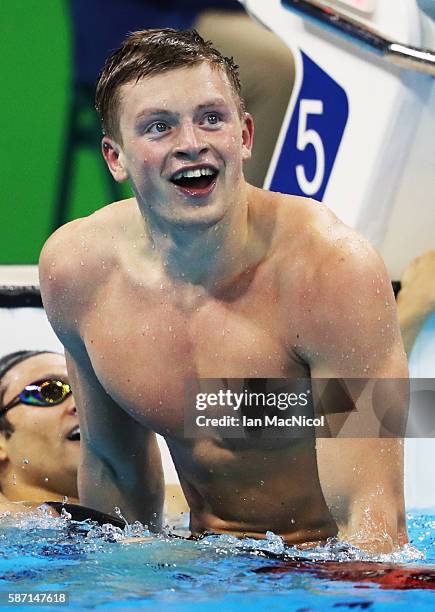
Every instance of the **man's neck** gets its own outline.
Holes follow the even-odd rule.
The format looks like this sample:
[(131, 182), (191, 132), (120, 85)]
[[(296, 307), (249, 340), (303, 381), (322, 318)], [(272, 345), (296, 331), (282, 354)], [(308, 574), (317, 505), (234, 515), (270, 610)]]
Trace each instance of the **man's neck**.
[(252, 265), (253, 255), (251, 249), (252, 236), (250, 219), (251, 211), (248, 197), (244, 191), (234, 206), (230, 208), (222, 219), (215, 224), (207, 227), (194, 225), (187, 227), (169, 223), (159, 224), (147, 220), (151, 245), (159, 257), (167, 275), (175, 280), (203, 286), (207, 289), (211, 289), (240, 274)]

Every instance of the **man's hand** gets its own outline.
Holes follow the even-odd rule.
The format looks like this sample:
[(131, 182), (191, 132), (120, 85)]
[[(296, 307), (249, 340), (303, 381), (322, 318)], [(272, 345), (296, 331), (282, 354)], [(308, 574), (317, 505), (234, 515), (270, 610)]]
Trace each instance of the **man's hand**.
[(400, 324), (406, 352), (409, 354), (417, 336), (426, 319), (435, 309), (435, 250), (431, 250), (413, 260), (405, 271), (401, 280), (401, 288), (397, 300), (397, 304)]

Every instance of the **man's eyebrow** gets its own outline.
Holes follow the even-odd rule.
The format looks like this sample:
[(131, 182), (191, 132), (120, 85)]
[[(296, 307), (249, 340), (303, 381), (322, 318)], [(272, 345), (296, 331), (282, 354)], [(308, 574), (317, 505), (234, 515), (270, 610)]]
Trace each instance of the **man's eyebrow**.
[(167, 117), (175, 115), (178, 115), (178, 113), (174, 113), (169, 111), (165, 109), (159, 108), (155, 107), (157, 108), (150, 108), (144, 109), (137, 114), (136, 116), (136, 120), (139, 120), (147, 117), (158, 116), (163, 116)]
[[(165, 109), (157, 107), (152, 107), (141, 110), (136, 116), (136, 120), (140, 120), (144, 118), (158, 116), (167, 117), (171, 117), (173, 116), (178, 117), (180, 113), (169, 111)], [(200, 111), (205, 108), (216, 107), (227, 107), (228, 105), (226, 101), (222, 98), (216, 98), (205, 102), (197, 106), (195, 110)]]
[(199, 105), (198, 105), (197, 109), (200, 110), (210, 107), (227, 107), (228, 105), (226, 101), (222, 98), (216, 98)]

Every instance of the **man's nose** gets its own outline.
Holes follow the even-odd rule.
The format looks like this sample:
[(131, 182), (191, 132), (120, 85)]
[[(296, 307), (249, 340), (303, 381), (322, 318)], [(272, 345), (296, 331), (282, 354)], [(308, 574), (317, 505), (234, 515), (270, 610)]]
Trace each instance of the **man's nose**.
[(207, 142), (204, 142), (204, 134), (192, 124), (181, 125), (180, 128), (174, 150), (174, 155), (179, 159), (184, 159), (195, 160), (202, 154), (206, 153), (208, 150)]

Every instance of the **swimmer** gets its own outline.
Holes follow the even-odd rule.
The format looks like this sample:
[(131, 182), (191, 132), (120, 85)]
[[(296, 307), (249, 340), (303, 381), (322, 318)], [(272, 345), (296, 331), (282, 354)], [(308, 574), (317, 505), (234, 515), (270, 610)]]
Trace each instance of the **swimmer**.
[(9, 354), (0, 359), (0, 512), (22, 512), (47, 500), (60, 501), (67, 497), (71, 503), (78, 503), (77, 472), (79, 459), (80, 433), (78, 418), (68, 379), (64, 356), (57, 353), (25, 350)]
[[(251, 157), (254, 125), (242, 102), (236, 67), (193, 32), (164, 29), (133, 33), (107, 61), (98, 84), (96, 100), (103, 124), (102, 154), (116, 182), (129, 180), (135, 197), (108, 205), (92, 215), (63, 226), (47, 241), (40, 258), (41, 291), (50, 322), (66, 349), (68, 367), (81, 419), (82, 453), (79, 478), (81, 503), (110, 514), (117, 505), (129, 521), (139, 520), (158, 531), (162, 525), (163, 473), (155, 433), (161, 433), (166, 439), (190, 508), (190, 528), (193, 535), (209, 532), (264, 538), (268, 529), (283, 537), (287, 545), (309, 545), (339, 534), (369, 550), (390, 550), (406, 542), (403, 491), (403, 450), (401, 440), (373, 438), (333, 439), (268, 439), (185, 438), (183, 424), (185, 382), (205, 378), (385, 377), (396, 380), (408, 375), (390, 281), (380, 257), (363, 238), (341, 223), (325, 206), (308, 199), (264, 191), (245, 183), (242, 164)], [(371, 411), (369, 399), (360, 400), (359, 413)]]

